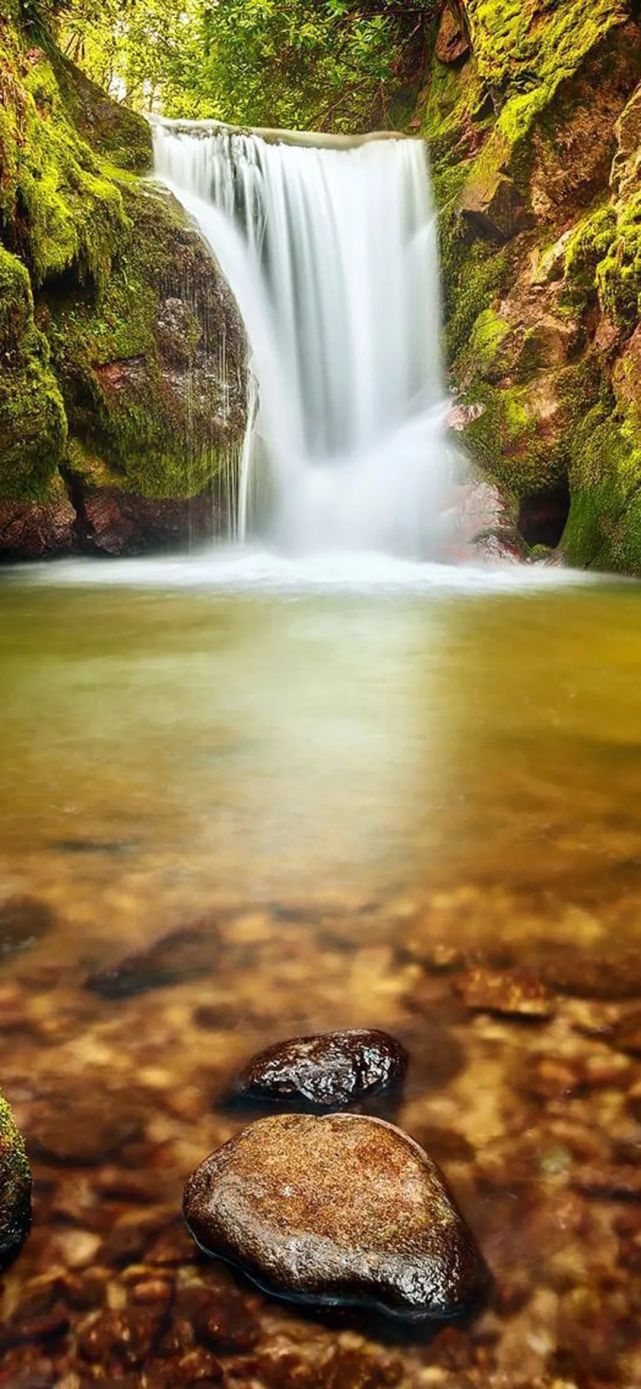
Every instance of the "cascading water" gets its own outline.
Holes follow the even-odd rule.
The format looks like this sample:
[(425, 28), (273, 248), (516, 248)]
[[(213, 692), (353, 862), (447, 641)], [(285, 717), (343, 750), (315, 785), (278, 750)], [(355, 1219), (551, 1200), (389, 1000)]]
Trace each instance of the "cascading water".
[(155, 122), (156, 172), (196, 219), (234, 293), (247, 330), (256, 395), (237, 493), (237, 533), (242, 540), (251, 529), (291, 550), (380, 550), (411, 556), (439, 557), (450, 540), (455, 459), (447, 450), (443, 420), (447, 409), (439, 353), (440, 313), (436, 235), (424, 145), (411, 139), (375, 138), (357, 143), (274, 140), (217, 127)]

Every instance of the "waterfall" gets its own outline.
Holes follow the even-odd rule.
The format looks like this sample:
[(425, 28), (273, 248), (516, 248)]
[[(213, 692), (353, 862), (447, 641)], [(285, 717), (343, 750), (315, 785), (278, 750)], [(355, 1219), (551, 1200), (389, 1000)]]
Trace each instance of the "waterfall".
[(380, 550), (404, 555), (438, 557), (445, 543), (455, 467), (446, 447), (444, 421), (447, 406), (440, 361), (440, 312), (437, 241), (425, 146), (417, 139), (373, 138), (356, 142), (264, 137), (215, 126), (155, 121), (156, 172), (200, 225), (236, 298), (247, 331), (256, 396), (238, 484), (236, 530), (241, 539), (253, 531), (291, 550)]

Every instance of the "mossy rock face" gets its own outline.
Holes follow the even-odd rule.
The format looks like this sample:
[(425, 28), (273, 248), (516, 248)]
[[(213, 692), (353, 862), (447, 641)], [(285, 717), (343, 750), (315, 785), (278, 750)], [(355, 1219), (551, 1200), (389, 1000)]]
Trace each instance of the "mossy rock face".
[(31, 1173), (23, 1140), (16, 1126), (8, 1102), (0, 1095), (0, 1262), (4, 1263), (14, 1255), (23, 1243), (29, 1231), (31, 1222)]
[(70, 433), (68, 466), (74, 476), (91, 488), (103, 486), (162, 500), (195, 497), (214, 482), (223, 464), (242, 440), (245, 424), (245, 337), (236, 306), (206, 246), (171, 195), (150, 185), (124, 185), (123, 197), (132, 233), (99, 303), (90, 297), (51, 293), (42, 296), (39, 320), (51, 346), (52, 361), (63, 392)]
[(150, 172), (153, 161), (153, 144), (150, 126), (146, 120), (137, 113), (111, 99), (70, 61), (54, 51), (51, 56), (61, 98), (70, 121), (94, 151), (120, 169), (142, 174)]
[(564, 551), (569, 561), (577, 566), (630, 574), (641, 574), (641, 430), (614, 409), (614, 401), (595, 406), (575, 433), (570, 472), (572, 502), (564, 539)]
[(563, 551), (573, 563), (641, 573), (641, 480), (638, 335), (641, 312), (641, 194), (638, 181), (641, 120), (641, 12), (626, 0), (571, 0), (556, 6), (545, 0), (468, 0), (466, 7), (472, 53), (457, 66), (445, 65), (434, 52), (417, 113), (430, 146), (440, 218), (447, 357), (452, 382), (470, 412), (463, 438), (473, 459), (510, 495), (521, 499), (569, 482), (572, 502)]
[[(148, 123), (106, 96), (55, 50), (48, 36), (23, 28), (19, 4), (0, 17), (0, 554), (30, 556), (93, 545), (112, 553), (170, 539), (177, 545), (212, 521), (213, 500), (222, 471), (234, 467), (246, 423), (246, 342), (238, 311), (211, 253), (178, 204), (167, 193), (136, 177), (151, 167), (152, 139)], [(119, 516), (125, 539), (118, 541)]]
[(49, 348), (46, 338), (37, 328), (34, 319), (34, 304), (29, 276), (23, 264), (0, 246), (0, 482), (2, 499), (42, 501), (64, 458), (67, 438), (67, 425), (63, 402), (56, 378), (51, 369)]
[(96, 156), (69, 121), (50, 58), (44, 49), (29, 47), (18, 29), (0, 19), (0, 224), (5, 245), (25, 262), (36, 285), (73, 269), (80, 280), (89, 280), (99, 289), (104, 285), (128, 227), (121, 193)]

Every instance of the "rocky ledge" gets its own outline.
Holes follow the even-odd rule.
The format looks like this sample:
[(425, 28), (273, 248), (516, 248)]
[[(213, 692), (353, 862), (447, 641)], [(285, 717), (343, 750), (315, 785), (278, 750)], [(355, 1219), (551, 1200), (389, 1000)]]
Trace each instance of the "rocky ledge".
[(152, 160), (150, 128), (143, 119), (112, 101), (58, 54), (51, 42), (38, 49), (11, 0), (8, 16), (0, 20), (0, 64), (5, 75), (5, 109), (0, 164), (0, 558), (35, 558), (79, 550), (109, 555), (167, 548), (214, 534), (219, 521), (221, 480), (240, 447), (245, 427), (245, 335), (235, 303), (211, 253), (174, 198), (145, 178)]

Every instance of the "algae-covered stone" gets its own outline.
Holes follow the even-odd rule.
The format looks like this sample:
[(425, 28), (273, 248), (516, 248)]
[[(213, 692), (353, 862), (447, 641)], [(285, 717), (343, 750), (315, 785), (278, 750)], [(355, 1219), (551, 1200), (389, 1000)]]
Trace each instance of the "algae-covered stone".
[(288, 1114), (257, 1121), (207, 1158), (186, 1182), (183, 1213), (195, 1239), (205, 1251), (235, 1263), (266, 1290), (281, 1296), (321, 1304), (356, 1303), (411, 1320), (453, 1317), (473, 1308), (486, 1288), (487, 1270), (470, 1231), (454, 1204), (438, 1167), (412, 1138), (386, 1122), (358, 1115), (305, 1116)]
[(29, 1232), (31, 1219), (31, 1174), (23, 1140), (16, 1126), (9, 1106), (6, 1100), (0, 1095), (0, 1261), (4, 1261), (18, 1250)]

